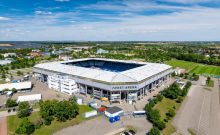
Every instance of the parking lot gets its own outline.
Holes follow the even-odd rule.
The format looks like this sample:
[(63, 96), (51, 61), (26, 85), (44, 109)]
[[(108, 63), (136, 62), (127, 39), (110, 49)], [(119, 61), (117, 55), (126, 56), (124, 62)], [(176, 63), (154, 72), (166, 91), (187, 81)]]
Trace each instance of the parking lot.
[(91, 120), (86, 121), (77, 125), (66, 128), (55, 133), (55, 135), (73, 135), (71, 134), (78, 135), (85, 135), (89, 133), (91, 135), (104, 135), (109, 134), (107, 135), (112, 135), (113, 132), (119, 129), (124, 128), (128, 125), (131, 125), (138, 130), (137, 135), (143, 135), (147, 133), (147, 131), (149, 131), (152, 126), (146, 119), (145, 117), (143, 118), (133, 118), (121, 117), (123, 118), (119, 121), (112, 124), (108, 121), (108, 119), (102, 116), (100, 116)]
[(219, 127), (220, 123), (220, 119), (219, 96), (219, 91), (218, 80), (214, 78), (215, 86), (212, 88), (207, 88), (203, 86), (203, 83), (206, 78), (200, 76), (200, 80), (194, 85), (193, 84), (191, 88), (189, 91), (188, 95), (182, 104), (175, 118), (174, 117), (173, 125), (175, 125), (178, 133), (186, 135), (190, 135), (191, 134), (187, 131), (189, 130), (193, 130), (196, 134), (203, 135), (215, 135), (219, 134), (220, 130)]

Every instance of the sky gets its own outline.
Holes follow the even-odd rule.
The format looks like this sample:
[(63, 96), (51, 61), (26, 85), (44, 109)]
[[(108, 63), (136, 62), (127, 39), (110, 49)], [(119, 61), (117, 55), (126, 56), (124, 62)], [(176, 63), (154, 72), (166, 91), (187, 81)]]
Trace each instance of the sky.
[(0, 41), (220, 41), (220, 0), (0, 0)]

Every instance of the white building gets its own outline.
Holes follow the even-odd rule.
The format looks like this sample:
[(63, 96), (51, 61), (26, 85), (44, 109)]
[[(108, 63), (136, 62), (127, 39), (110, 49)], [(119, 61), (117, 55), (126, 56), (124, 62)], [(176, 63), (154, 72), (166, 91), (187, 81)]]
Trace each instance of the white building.
[(9, 60), (0, 60), (0, 65), (6, 65), (11, 63), (13, 61)]
[(18, 96), (17, 101), (17, 103), (22, 102), (26, 102), (24, 101), (30, 102), (34, 102), (32, 101), (36, 102), (40, 101), (42, 99), (42, 95), (40, 94), (34, 94), (30, 95)]
[(97, 50), (96, 54), (105, 54), (110, 52), (107, 50), (101, 49), (101, 48)]
[(120, 108), (115, 106), (113, 107), (107, 108), (105, 112), (104, 113), (106, 116), (110, 118), (111, 117), (113, 117), (123, 115), (124, 111)]
[(69, 79), (67, 76), (55, 75), (51, 75), (53, 76), (48, 76), (48, 87), (57, 91), (64, 92), (62, 93), (67, 93), (71, 95), (74, 93), (80, 92), (79, 91), (79, 90), (76, 83), (73, 79)]
[(29, 82), (25, 82), (13, 83), (0, 84), (0, 92), (6, 89), (11, 90), (14, 88), (18, 91), (20, 91), (25, 90), (23, 91), (27, 90), (31, 90), (32, 86), (32, 83), (28, 81)]
[(5, 57), (14, 57), (12, 56), (16, 57), (17, 56), (16, 53), (4, 53), (6, 54), (1, 54)]

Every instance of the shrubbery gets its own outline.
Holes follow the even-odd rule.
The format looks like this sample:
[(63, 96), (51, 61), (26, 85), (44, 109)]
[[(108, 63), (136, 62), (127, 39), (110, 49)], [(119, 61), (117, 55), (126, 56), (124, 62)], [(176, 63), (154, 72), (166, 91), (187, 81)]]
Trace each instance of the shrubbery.
[(18, 134), (31, 134), (35, 131), (35, 127), (33, 123), (30, 122), (28, 118), (24, 118), (18, 128), (15, 132)]
[(161, 118), (159, 110), (155, 109), (152, 108), (159, 102), (162, 101), (163, 97), (164, 96), (159, 95), (153, 99), (145, 106), (145, 110), (147, 115), (147, 118), (153, 125), (154, 126), (161, 130), (165, 128), (166, 126), (164, 122), (159, 119)]
[(174, 83), (169, 87), (165, 89), (162, 93), (162, 95), (163, 95), (167, 98), (173, 99), (177, 99), (180, 94), (181, 96), (181, 92), (182, 93), (180, 88), (178, 84), (176, 82)]
[(18, 109), (18, 113), (17, 114), (19, 118), (21, 118), (29, 116), (31, 113), (31, 111), (30, 106), (28, 102), (23, 102), (19, 103)]
[(158, 128), (154, 127), (149, 131), (148, 135), (160, 135), (160, 130)]
[(9, 98), (6, 102), (6, 107), (13, 107), (17, 106), (16, 100), (10, 99)]
[(61, 101), (53, 100), (41, 101), (40, 104), (40, 113), (41, 115), (44, 120), (45, 125), (50, 125), (54, 118), (55, 117), (60, 121), (65, 121), (69, 119), (75, 118), (78, 114), (79, 110), (78, 106), (75, 102), (75, 101), (74, 97), (72, 100), (68, 101)]

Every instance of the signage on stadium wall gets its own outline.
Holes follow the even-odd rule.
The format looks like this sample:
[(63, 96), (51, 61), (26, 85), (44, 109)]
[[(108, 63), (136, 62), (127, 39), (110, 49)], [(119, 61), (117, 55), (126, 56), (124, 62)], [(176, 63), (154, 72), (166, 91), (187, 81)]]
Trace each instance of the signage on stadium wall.
[(138, 89), (137, 85), (121, 85), (117, 86), (112, 86), (112, 90), (137, 90)]

